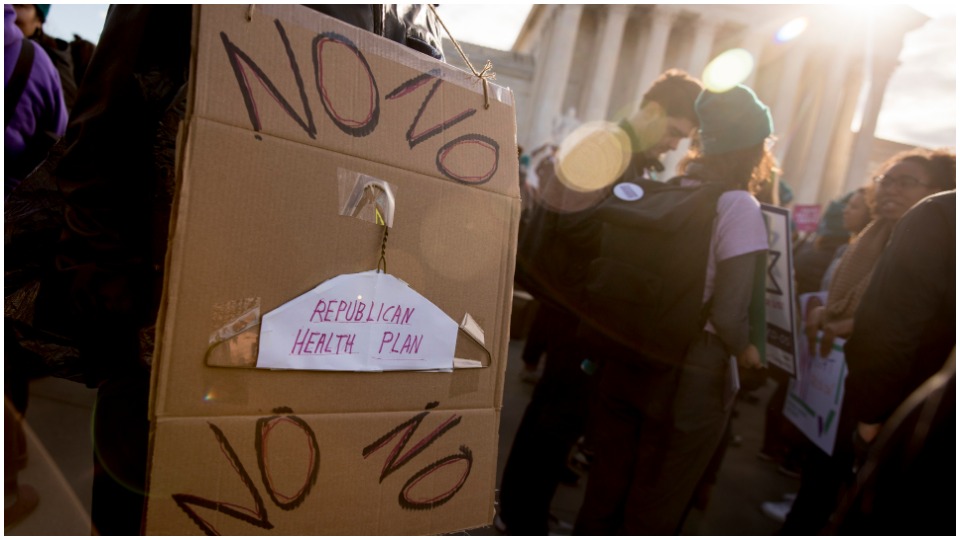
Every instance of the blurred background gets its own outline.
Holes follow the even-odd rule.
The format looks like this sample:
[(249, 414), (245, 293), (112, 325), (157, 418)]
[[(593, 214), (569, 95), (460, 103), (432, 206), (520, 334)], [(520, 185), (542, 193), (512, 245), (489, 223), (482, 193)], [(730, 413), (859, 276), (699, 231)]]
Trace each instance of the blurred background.
[[(947, 2), (913, 2), (909, 7), (930, 18), (905, 35), (896, 67), (886, 88), (876, 130), (877, 138), (921, 146), (956, 146), (956, 6)], [(437, 10), (457, 40), (503, 51), (510, 51), (534, 4), (441, 4)], [(96, 43), (107, 13), (108, 4), (55, 4), (51, 10), (50, 19), (45, 25), (47, 34), (65, 39), (75, 33)], [(895, 8), (890, 4), (867, 6), (860, 2), (830, 6), (840, 12), (862, 18), (866, 9), (882, 10)]]

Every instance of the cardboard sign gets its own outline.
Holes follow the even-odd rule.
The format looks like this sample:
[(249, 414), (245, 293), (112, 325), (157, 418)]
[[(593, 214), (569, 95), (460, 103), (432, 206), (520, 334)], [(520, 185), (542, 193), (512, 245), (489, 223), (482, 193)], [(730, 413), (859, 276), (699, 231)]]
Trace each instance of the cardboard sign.
[(793, 206), (794, 216), (794, 221), (797, 231), (803, 233), (811, 233), (816, 232), (819, 223), (821, 211), (820, 205), (804, 205), (798, 204)]
[[(831, 351), (827, 358), (820, 357), (819, 349), (820, 331), (818, 335), (817, 346), (813, 352), (805, 345), (798, 348), (799, 356), (796, 376), (790, 379), (787, 399), (785, 403), (783, 413), (795, 426), (828, 455), (832, 454), (835, 443), (843, 399), (847, 372), (843, 350), (844, 339), (836, 338)], [(820, 297), (821, 303), (825, 300), (826, 292), (802, 294), (799, 301), (805, 306), (808, 298), (815, 295)]]
[(792, 241), (790, 231), (790, 211), (776, 206), (761, 204), (767, 227), (770, 247), (768, 257), (766, 307), (766, 330), (767, 338), (766, 361), (792, 375), (796, 373), (796, 334), (794, 304), (794, 283), (792, 253)]
[[(489, 109), (477, 78), (406, 47), (299, 6), (257, 5), (248, 20), (249, 6), (203, 5), (194, 8), (193, 52), (187, 114), (179, 137), (178, 184), (154, 362), (146, 534), (156, 535), (207, 534), (370, 535), (435, 534), (488, 525), (493, 519), (499, 415), (508, 342), (517, 231), (520, 211), (515, 114), (510, 91), (491, 85)], [(456, 353), (458, 357), (482, 359), (484, 367), (443, 372), (401, 371), (367, 372), (248, 369), (260, 328), (244, 315), (272, 312), (332, 278), (377, 269), (382, 254), (387, 270), (455, 322), (470, 314), (482, 331), (486, 356)], [(207, 363), (212, 337), (232, 321), (243, 321), (241, 342), (217, 346), (218, 364)], [(357, 179), (390, 187), (391, 201), (379, 190), (355, 189)], [(232, 351), (244, 351), (243, 359), (230, 363)], [(393, 207), (392, 221), (377, 211)]]
[(265, 315), (261, 324), (257, 367), (274, 369), (373, 371), (406, 370), (452, 370), (457, 330), (456, 322), (395, 277), (375, 271), (339, 276), (325, 282), (313, 290)]

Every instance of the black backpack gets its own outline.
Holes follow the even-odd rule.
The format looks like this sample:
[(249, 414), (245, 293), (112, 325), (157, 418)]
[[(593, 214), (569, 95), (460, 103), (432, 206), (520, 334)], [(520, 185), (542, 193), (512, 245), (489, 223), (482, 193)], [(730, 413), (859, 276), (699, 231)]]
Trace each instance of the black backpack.
[(581, 249), (592, 256), (584, 272), (580, 302), (582, 308), (579, 334), (589, 344), (588, 348), (609, 359), (636, 359), (638, 352), (642, 359), (673, 366), (682, 362), (688, 348), (704, 327), (710, 302), (703, 299), (709, 249), (718, 199), (727, 188), (715, 182), (681, 187), (681, 176), (667, 182), (639, 179), (617, 185), (613, 194), (591, 212), (590, 220), (584, 220)]

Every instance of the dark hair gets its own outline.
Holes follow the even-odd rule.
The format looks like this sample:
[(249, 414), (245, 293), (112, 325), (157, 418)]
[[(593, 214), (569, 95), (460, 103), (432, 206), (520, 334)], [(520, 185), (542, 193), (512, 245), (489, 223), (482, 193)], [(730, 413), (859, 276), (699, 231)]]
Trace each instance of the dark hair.
[(907, 161), (916, 163), (922, 167), (933, 182), (932, 187), (945, 191), (956, 189), (956, 153), (944, 148), (933, 150), (915, 148), (900, 152), (891, 157), (880, 166), (876, 174), (880, 174), (897, 163)]
[(678, 118), (684, 118), (692, 122), (695, 126), (699, 126), (699, 121), (694, 106), (696, 100), (703, 88), (700, 82), (682, 70), (676, 69), (670, 69), (659, 76), (643, 96), (641, 103), (641, 108), (650, 102), (655, 102), (662, 106), (668, 116)]
[[(725, 183), (730, 189), (744, 189), (755, 195), (771, 187), (775, 175), (780, 173), (776, 159), (764, 143), (742, 149), (720, 154), (704, 154), (700, 151), (698, 138), (694, 136), (690, 149), (678, 165), (679, 174), (686, 174), (688, 170), (695, 168), (694, 177), (704, 181)], [(776, 199), (767, 202), (776, 203)]]

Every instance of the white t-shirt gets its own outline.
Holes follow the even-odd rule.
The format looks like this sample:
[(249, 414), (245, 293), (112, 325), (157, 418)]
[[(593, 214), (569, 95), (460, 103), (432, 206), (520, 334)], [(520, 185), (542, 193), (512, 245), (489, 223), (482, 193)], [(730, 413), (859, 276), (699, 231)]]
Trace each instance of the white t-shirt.
[(757, 251), (765, 250), (769, 248), (766, 228), (759, 202), (748, 192), (743, 190), (736, 190), (723, 193), (718, 201), (709, 254), (704, 293), (704, 302), (713, 295), (717, 264), (730, 258)]

